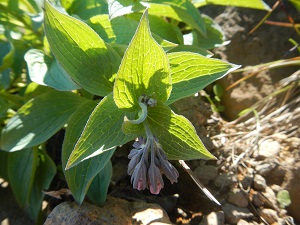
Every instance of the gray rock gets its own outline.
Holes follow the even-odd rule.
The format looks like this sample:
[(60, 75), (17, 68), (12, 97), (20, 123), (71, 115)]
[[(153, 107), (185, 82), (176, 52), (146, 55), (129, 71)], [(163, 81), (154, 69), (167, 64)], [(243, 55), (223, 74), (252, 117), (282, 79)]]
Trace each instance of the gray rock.
[(242, 185), (245, 190), (249, 189), (252, 185), (253, 181), (253, 175), (251, 174), (247, 174), (247, 176), (246, 174), (241, 182)]
[(245, 194), (241, 189), (236, 188), (234, 189), (230, 192), (227, 201), (228, 199), (228, 202), (233, 204), (239, 207), (247, 207), (248, 205), (248, 200)]
[(232, 205), (233, 204), (226, 203), (226, 204), (222, 206), (222, 210), (223, 210), (225, 214), (225, 218), (226, 222), (230, 223), (231, 224), (235, 224), (241, 219), (248, 219), (253, 217), (253, 215), (247, 208), (243, 208)]
[(263, 205), (265, 203), (263, 203), (261, 194), (257, 192), (256, 192), (252, 194), (252, 202), (255, 206), (259, 207)]
[(214, 184), (218, 187), (222, 188), (223, 187), (230, 186), (235, 183), (237, 182), (237, 178), (236, 176), (232, 174), (227, 174), (225, 173), (220, 175), (214, 180)]
[(220, 212), (212, 212), (203, 218), (203, 219), (200, 224), (201, 225), (224, 225), (225, 223), (225, 219), (224, 212), (222, 211), (218, 211)]
[(281, 146), (279, 142), (275, 141), (265, 140), (267, 141), (263, 141), (259, 146), (258, 154), (257, 159), (262, 159), (275, 157), (279, 154)]
[(272, 224), (278, 221), (278, 217), (279, 218), (276, 211), (271, 209), (263, 208), (265, 209), (259, 209), (258, 211), (259, 215), (263, 218), (270, 224)]
[(203, 165), (205, 166), (200, 166), (195, 169), (194, 174), (205, 184), (206, 184), (210, 181), (215, 179), (218, 175), (218, 168), (215, 166), (207, 165)]
[(259, 174), (263, 176), (266, 176), (278, 165), (278, 161), (275, 159), (269, 159), (271, 160), (266, 160), (259, 162), (261, 163), (256, 164), (255, 169), (258, 175)]
[(266, 186), (266, 182), (265, 178), (258, 174), (257, 174), (254, 176), (253, 185), (256, 190), (263, 190), (265, 189), (267, 185)]
[(240, 219), (237, 223), (237, 225), (248, 225), (250, 224), (246, 221), (242, 219)]
[(54, 225), (58, 224), (71, 225), (79, 224), (108, 225), (116, 224), (120, 225), (135, 224), (171, 224), (171, 223), (166, 213), (159, 205), (151, 203), (141, 202), (129, 202), (125, 200), (112, 197), (108, 196), (106, 204), (102, 207), (98, 207), (94, 205), (87, 202), (84, 202), (80, 205), (74, 202), (64, 202), (55, 207), (52, 211), (48, 216), (46, 221), (45, 221), (44, 225)]
[(275, 192), (271, 188), (267, 186), (265, 189), (264, 193), (263, 191), (262, 193), (266, 200), (265, 203), (266, 205), (272, 208), (278, 208), (277, 204), (277, 200)]

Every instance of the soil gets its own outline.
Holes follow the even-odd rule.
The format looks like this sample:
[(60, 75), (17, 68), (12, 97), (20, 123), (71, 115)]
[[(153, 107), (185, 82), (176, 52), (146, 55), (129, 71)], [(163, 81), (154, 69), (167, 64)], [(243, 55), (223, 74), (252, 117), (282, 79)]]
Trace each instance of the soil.
[[(299, 102), (294, 102), (299, 96), (299, 86), (291, 89), (290, 95), (282, 95), (267, 99), (267, 103), (262, 100), (275, 91), (284, 86), (280, 80), (289, 77), (299, 69), (291, 67), (282, 69), (261, 71), (250, 79), (225, 92), (222, 103), (225, 107), (225, 111), (220, 114), (213, 112), (206, 100), (200, 93), (198, 97), (190, 97), (173, 105), (174, 109), (189, 119), (195, 126), (198, 133), (208, 150), (219, 159), (214, 161), (195, 160), (186, 162), (194, 173), (218, 200), (222, 204), (220, 206), (208, 199), (177, 161), (173, 163), (180, 173), (178, 182), (172, 185), (165, 179), (165, 187), (158, 196), (150, 194), (148, 190), (142, 191), (135, 190), (131, 187), (130, 178), (126, 173), (129, 160), (127, 156), (131, 148), (131, 143), (120, 148), (112, 158), (114, 172), (108, 195), (130, 201), (140, 201), (156, 203), (166, 211), (173, 224), (218, 224), (208, 222), (209, 215), (220, 212), (223, 217), (223, 223), (238, 224), (295, 224), (300, 221), (299, 197), (300, 189), (300, 150), (300, 135), (299, 127), (294, 126), (299, 123)], [(254, 10), (212, 6), (203, 8), (203, 12), (211, 16), (223, 27), (224, 31), (231, 43), (214, 51), (218, 57), (233, 63), (245, 66), (255, 65), (294, 56), (295, 52), (290, 52), (291, 45), (287, 41), (289, 37), (297, 37), (292, 29), (262, 25), (255, 34), (248, 35), (249, 31), (262, 19), (266, 12)], [(17, 224), (29, 225), (33, 224), (18, 207), (10, 192), (9, 187), (0, 187), (0, 218), (1, 224)], [(240, 111), (251, 106), (260, 101), (256, 109), (261, 115), (261, 131), (259, 136), (255, 135), (257, 122), (252, 115), (236, 119)], [(293, 204), (286, 207), (280, 205), (275, 195), (284, 189), (288, 190)], [(245, 75), (245, 74), (232, 74), (219, 81), (225, 88)], [(286, 20), (284, 12), (279, 9), (271, 19)], [(65, 184), (57, 178), (58, 183), (52, 183), (52, 189), (65, 188)], [(53, 139), (54, 145), (60, 145), (61, 133)], [(289, 105), (283, 113), (276, 113), (276, 110), (285, 105)], [(50, 212), (58, 203), (50, 199)], [(53, 153), (57, 157), (54, 161), (59, 161), (59, 154)], [(210, 94), (210, 87), (205, 90)], [(232, 211), (241, 212), (233, 215)], [(272, 0), (269, 5), (275, 4)]]

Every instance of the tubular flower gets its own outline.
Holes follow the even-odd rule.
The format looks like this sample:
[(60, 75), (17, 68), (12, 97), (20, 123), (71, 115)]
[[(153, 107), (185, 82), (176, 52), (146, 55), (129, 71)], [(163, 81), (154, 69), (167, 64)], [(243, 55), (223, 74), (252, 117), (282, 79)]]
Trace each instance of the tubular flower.
[(131, 175), (131, 182), (134, 188), (140, 190), (144, 190), (145, 188), (149, 188), (152, 194), (159, 194), (160, 191), (164, 186), (162, 175), (163, 173), (169, 179), (171, 183), (177, 182), (177, 179), (179, 175), (175, 167), (168, 161), (166, 156), (161, 146), (156, 138), (152, 136), (146, 139), (141, 137), (133, 144), (133, 148), (128, 156), (130, 160), (128, 167), (128, 174)]

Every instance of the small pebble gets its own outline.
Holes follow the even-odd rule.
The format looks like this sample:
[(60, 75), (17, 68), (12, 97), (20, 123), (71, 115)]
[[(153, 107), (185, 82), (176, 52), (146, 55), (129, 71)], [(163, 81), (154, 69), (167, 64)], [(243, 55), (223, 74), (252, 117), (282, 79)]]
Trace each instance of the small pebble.
[(227, 199), (229, 203), (231, 203), (239, 207), (247, 207), (248, 205), (248, 200), (246, 194), (241, 190), (237, 188), (234, 188), (229, 194), (228, 199)]
[(260, 216), (264, 218), (269, 224), (272, 224), (278, 221), (278, 216), (276, 211), (272, 209), (269, 209), (265, 208), (263, 209), (259, 209), (258, 211)]
[(265, 178), (258, 174), (257, 174), (254, 176), (253, 185), (256, 190), (263, 190), (265, 189), (267, 185), (266, 186), (266, 182)]

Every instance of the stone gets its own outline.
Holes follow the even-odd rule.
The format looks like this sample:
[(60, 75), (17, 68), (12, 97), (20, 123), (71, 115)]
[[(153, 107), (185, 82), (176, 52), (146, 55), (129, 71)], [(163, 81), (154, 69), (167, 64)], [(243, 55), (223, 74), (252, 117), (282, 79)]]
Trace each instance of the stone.
[(259, 146), (257, 159), (261, 160), (267, 158), (273, 158), (277, 156), (279, 154), (281, 147), (280, 143), (278, 141), (274, 141), (266, 140), (261, 143), (260, 144)]
[(261, 194), (257, 192), (256, 192), (252, 194), (252, 203), (256, 206), (258, 207), (263, 206), (264, 203), (263, 203)]
[(237, 225), (248, 225), (250, 224), (246, 221), (242, 219), (240, 219), (237, 223)]
[(265, 202), (266, 205), (272, 208), (277, 208), (277, 200), (276, 195), (272, 188), (271, 188), (267, 186), (265, 189), (264, 193), (263, 191), (262, 193), (265, 198), (266, 201)]
[(225, 187), (230, 186), (235, 183), (237, 182), (237, 178), (236, 176), (232, 174), (227, 174), (225, 173), (220, 175), (214, 180), (214, 184), (218, 187), (222, 188)]
[(253, 214), (247, 209), (249, 208), (244, 208), (238, 207), (228, 203), (227, 203), (222, 206), (222, 210), (224, 211), (225, 215), (225, 221), (231, 224), (235, 224), (241, 219), (249, 219), (253, 217)]
[(87, 202), (83, 202), (80, 206), (75, 202), (64, 202), (55, 207), (52, 211), (48, 216), (44, 224), (45, 225), (54, 225), (58, 224), (71, 225), (91, 224), (96, 225), (115, 225), (140, 224), (171, 224), (171, 223), (166, 213), (159, 205), (151, 203), (141, 202), (129, 202), (125, 200), (108, 196), (107, 201), (104, 207), (99, 207)]
[(216, 166), (208, 165), (203, 165), (205, 166), (200, 166), (195, 169), (194, 174), (200, 179), (202, 183), (207, 184), (208, 184), (208, 182), (215, 179), (218, 175), (218, 168)]
[(228, 199), (227, 199), (229, 203), (231, 203), (239, 207), (247, 207), (248, 205), (248, 200), (245, 194), (241, 189), (235, 188), (229, 193)]
[(261, 217), (265, 219), (267, 223), (272, 224), (278, 221), (278, 217), (279, 218), (276, 211), (272, 209), (265, 208), (263, 209), (259, 209), (258, 212)]
[(289, 214), (297, 220), (300, 221), (300, 213), (299, 209), (300, 203), (300, 165), (299, 158), (297, 158), (298, 162), (292, 165), (291, 164), (291, 169), (287, 171), (287, 173), (285, 176), (284, 181), (282, 185), (282, 188), (288, 191), (290, 195), (290, 197), (292, 201), (290, 205), (286, 208)]
[(261, 163), (256, 164), (255, 169), (258, 175), (259, 174), (263, 176), (267, 176), (278, 164), (278, 161), (275, 159), (266, 159), (266, 160), (259, 162)]
[(253, 181), (253, 176), (252, 174), (249, 174), (245, 175), (241, 182), (242, 185), (245, 190), (249, 189), (252, 185)]
[(257, 174), (254, 176), (253, 185), (256, 190), (263, 190), (265, 189), (267, 185), (266, 186), (266, 182), (265, 178), (258, 174)]
[(201, 225), (224, 225), (225, 223), (225, 219), (224, 212), (222, 211), (218, 211), (220, 212), (212, 212), (203, 218), (203, 219), (200, 224)]

